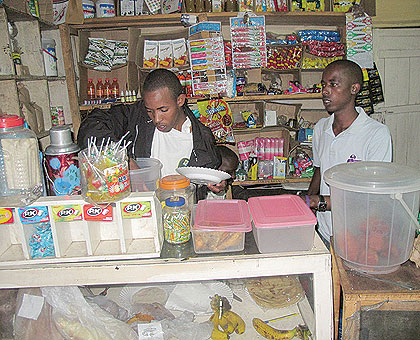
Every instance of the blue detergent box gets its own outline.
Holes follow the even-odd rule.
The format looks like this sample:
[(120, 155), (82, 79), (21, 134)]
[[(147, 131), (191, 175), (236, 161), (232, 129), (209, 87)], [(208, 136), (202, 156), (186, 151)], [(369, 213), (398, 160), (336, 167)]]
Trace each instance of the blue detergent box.
[(312, 141), (313, 131), (313, 129), (304, 128), (300, 128), (298, 134), (298, 141), (301, 142), (308, 141)]

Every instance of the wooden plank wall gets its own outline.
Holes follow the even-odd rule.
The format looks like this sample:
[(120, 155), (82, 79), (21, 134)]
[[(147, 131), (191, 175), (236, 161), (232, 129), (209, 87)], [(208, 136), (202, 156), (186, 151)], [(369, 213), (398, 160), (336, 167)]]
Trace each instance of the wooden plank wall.
[(420, 125), (420, 28), (395, 28), (393, 29), (374, 29), (374, 58), (380, 74), (384, 91), (385, 102), (377, 105), (375, 109), (377, 118), (384, 121), (390, 129), (393, 140), (393, 158), (395, 162), (420, 168), (420, 135), (419, 131)]

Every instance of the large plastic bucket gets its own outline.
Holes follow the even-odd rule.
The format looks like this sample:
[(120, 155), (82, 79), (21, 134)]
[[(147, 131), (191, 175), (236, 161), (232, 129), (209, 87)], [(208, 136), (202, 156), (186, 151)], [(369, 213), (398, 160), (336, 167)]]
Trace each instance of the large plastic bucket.
[(384, 274), (397, 270), (401, 264), (408, 260), (413, 247), (416, 229), (419, 226), (416, 217), (419, 211), (420, 181), (420, 174), (417, 169), (393, 163), (383, 162), (356, 162), (337, 165), (327, 170), (324, 175), (326, 182), (330, 185), (334, 244), (334, 250), (344, 261), (348, 266), (358, 271), (380, 274)]
[(136, 162), (140, 169), (130, 170), (130, 178), (131, 188), (132, 192), (136, 192), (155, 191), (158, 187), (158, 182), (161, 176), (161, 172), (162, 164), (158, 159), (150, 158), (137, 158)]

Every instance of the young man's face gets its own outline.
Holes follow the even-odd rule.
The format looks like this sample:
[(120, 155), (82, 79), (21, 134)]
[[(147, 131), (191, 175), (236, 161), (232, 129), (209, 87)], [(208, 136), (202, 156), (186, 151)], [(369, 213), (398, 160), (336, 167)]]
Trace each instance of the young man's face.
[(176, 101), (167, 87), (164, 87), (151, 92), (146, 92), (143, 97), (146, 110), (149, 116), (158, 130), (164, 132), (168, 132), (173, 128), (180, 131), (184, 122), (186, 117), (183, 111), (182, 107), (185, 101), (185, 95), (183, 94), (179, 95)]
[(327, 111), (331, 113), (341, 111), (347, 109), (354, 109), (354, 100), (360, 85), (358, 84), (352, 84), (346, 75), (342, 70), (340, 66), (329, 66), (323, 73), (321, 82), (322, 88), (322, 97), (323, 103)]

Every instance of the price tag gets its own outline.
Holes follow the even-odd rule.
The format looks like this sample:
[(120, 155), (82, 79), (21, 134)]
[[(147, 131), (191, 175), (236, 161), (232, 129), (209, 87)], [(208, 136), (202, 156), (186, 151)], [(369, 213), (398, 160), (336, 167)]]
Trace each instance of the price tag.
[(122, 217), (123, 218), (132, 218), (151, 217), (152, 215), (151, 206), (151, 202), (150, 201), (146, 201), (144, 202), (125, 202), (121, 203)]
[(56, 206), (52, 206), (52, 210), (54, 221), (59, 222), (65, 222), (69, 221), (82, 220), (82, 209), (80, 205), (60, 205)]
[(0, 211), (0, 224), (10, 224), (14, 222), (12, 210), (11, 208), (1, 208)]
[(33, 207), (19, 208), (18, 211), (20, 219), (22, 224), (33, 224), (37, 223), (48, 222), (49, 220), (48, 208), (45, 206), (41, 206), (37, 207)]
[(138, 324), (138, 330), (139, 340), (164, 340), (163, 332), (162, 327), (160, 322), (152, 322), (150, 323)]
[(98, 207), (99, 206), (89, 205), (84, 205), (83, 207), (83, 211), (84, 219), (87, 221), (112, 221), (113, 219), (113, 209), (111, 205), (102, 205)]

